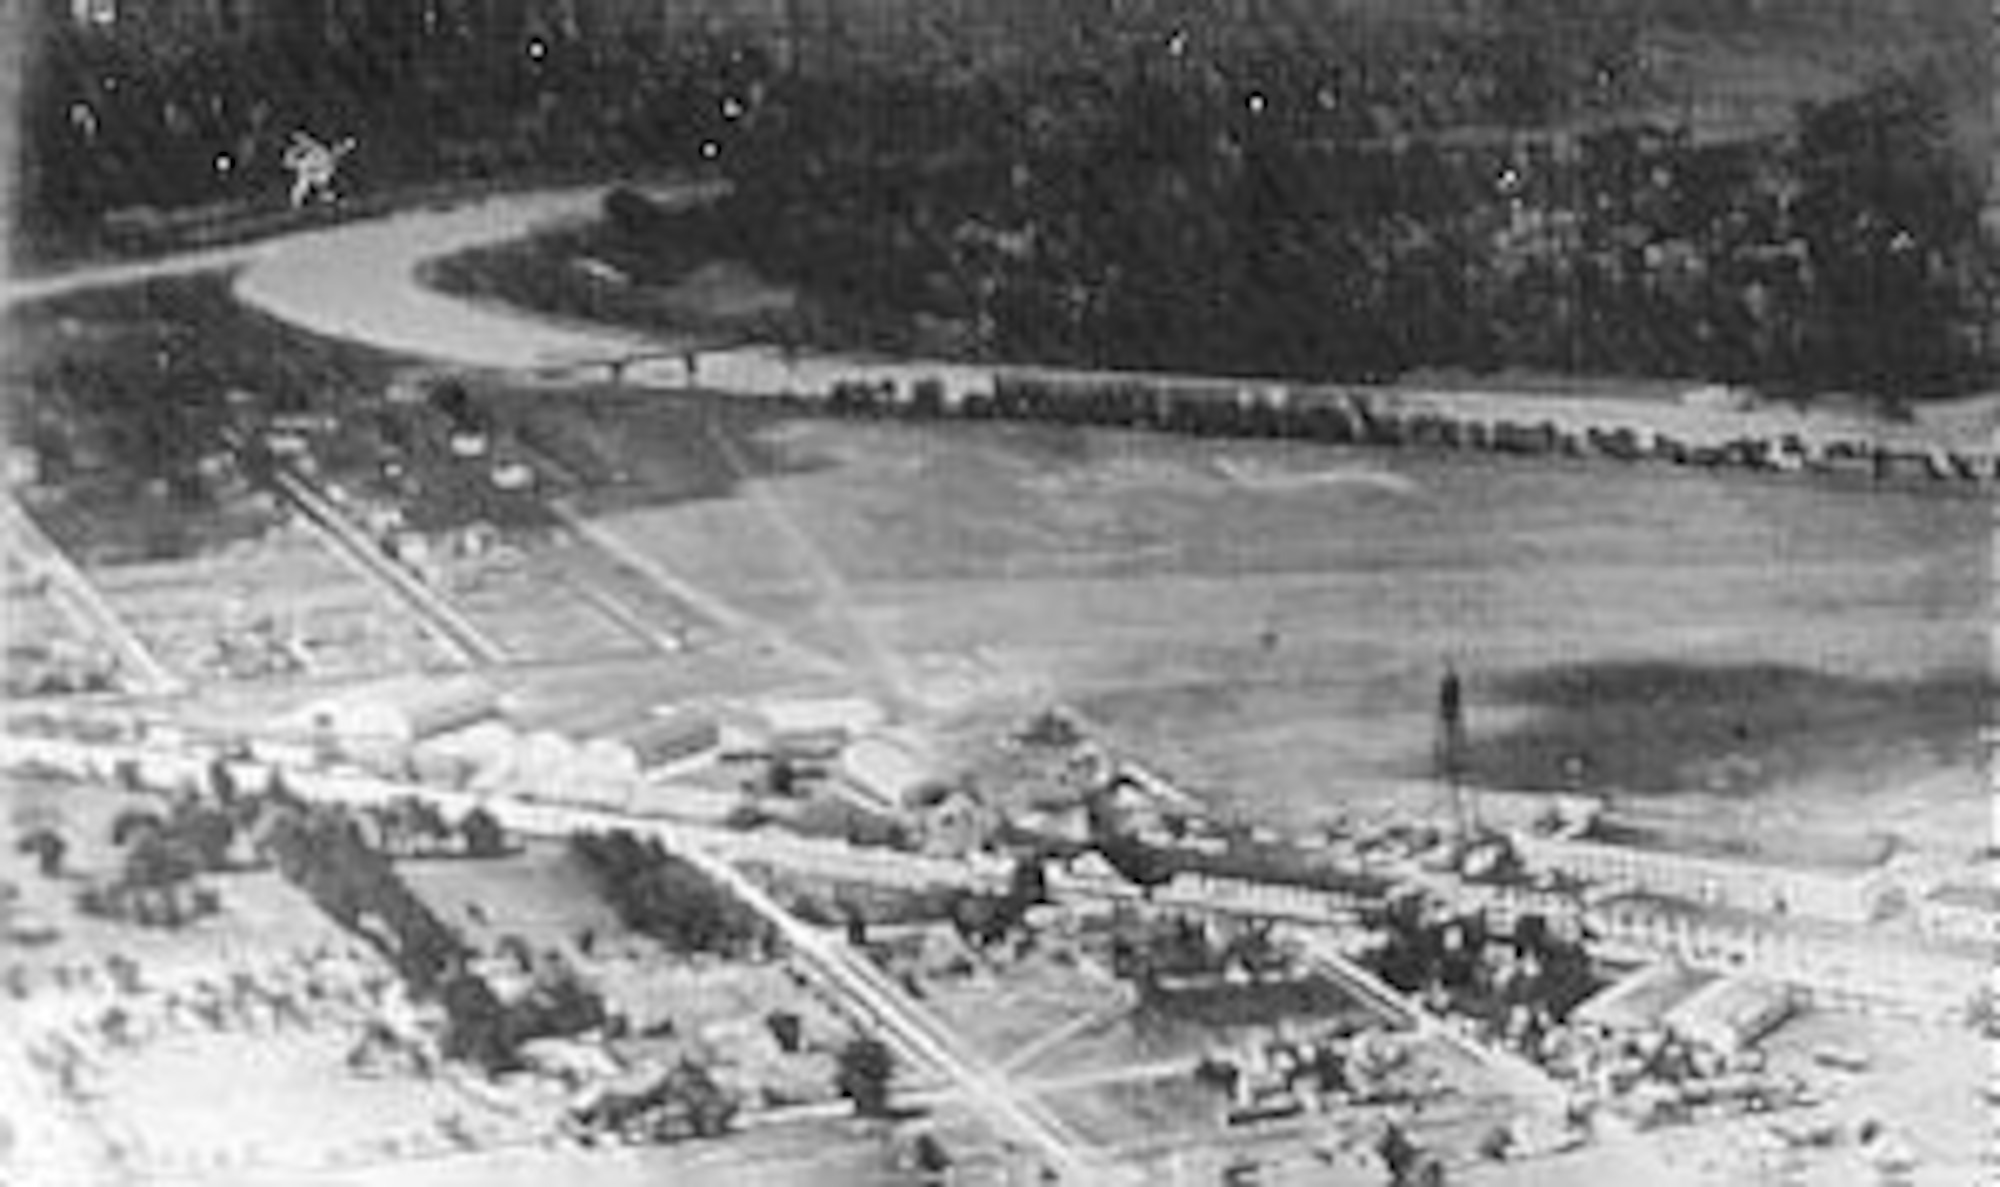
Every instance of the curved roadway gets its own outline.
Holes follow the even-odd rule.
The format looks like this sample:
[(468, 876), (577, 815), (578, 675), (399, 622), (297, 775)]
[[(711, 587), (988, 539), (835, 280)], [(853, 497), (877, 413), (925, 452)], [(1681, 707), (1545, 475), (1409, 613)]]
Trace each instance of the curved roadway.
[[(605, 189), (592, 187), (502, 196), (451, 208), (418, 210), (381, 219), (349, 223), (267, 243), (247, 260), (235, 283), (236, 296), (251, 307), (322, 336), (364, 343), (386, 351), (481, 368), (534, 370), (658, 350), (657, 340), (605, 327), (557, 324), (545, 318), (438, 292), (422, 281), (421, 270), (428, 261), (472, 248), (523, 237), (533, 230), (595, 218)], [(672, 192), (681, 201), (695, 201), (703, 191), (691, 185)]]

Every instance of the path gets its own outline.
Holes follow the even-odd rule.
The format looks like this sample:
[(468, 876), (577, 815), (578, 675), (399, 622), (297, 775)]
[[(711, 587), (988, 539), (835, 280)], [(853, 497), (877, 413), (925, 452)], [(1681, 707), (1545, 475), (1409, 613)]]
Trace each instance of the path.
[(73, 294), (152, 281), (228, 270), (244, 266), (275, 251), (282, 240), (239, 244), (180, 254), (159, 259), (98, 266), (43, 276), (0, 278), (0, 312), (16, 304), (59, 298)]
[[(607, 185), (506, 194), (444, 208), (428, 208), (162, 259), (25, 279), (0, 279), (0, 310), (17, 303), (158, 278), (240, 268), (234, 293), (251, 307), (313, 333), (450, 364), (570, 376), (600, 370), (641, 387), (679, 389), (691, 383), (684, 352), (708, 345), (706, 340), (557, 321), (529, 311), (473, 302), (430, 289), (421, 275), (430, 260), (598, 217)], [(2000, 393), (1916, 407), (1916, 423), (1902, 425), (1780, 408), (1738, 413), (1689, 408), (1671, 400), (1509, 391), (1428, 392), (1386, 387), (1369, 395), (1384, 408), (1427, 409), (1465, 418), (1667, 430), (1692, 443), (1751, 435), (1878, 439), (1904, 449), (1944, 445), (1968, 454), (1991, 455), (2000, 426)], [(698, 377), (705, 388), (745, 395), (824, 390), (841, 378), (936, 377), (954, 391), (990, 384), (991, 369), (936, 361), (874, 361), (818, 355), (795, 356), (772, 347), (749, 345), (702, 353)], [(686, 184), (653, 188), (653, 197), (669, 204), (697, 202), (719, 191), (719, 185)], [(1046, 368), (1011, 368), (1056, 377), (1068, 373)]]
[[(250, 259), (234, 285), (237, 298), (256, 309), (325, 337), (365, 343), (383, 351), (473, 367), (530, 371), (568, 370), (607, 359), (663, 350), (661, 339), (609, 328), (565, 325), (441, 293), (425, 285), (420, 272), (429, 260), (527, 235), (535, 229), (587, 220), (598, 215), (605, 187), (590, 187), (497, 197), (443, 210), (420, 210), (371, 221), (355, 222), (274, 241)], [(670, 195), (681, 201), (696, 201), (704, 191), (691, 186)]]
[(186, 683), (163, 664), (83, 572), (54, 541), (50, 539), (10, 494), (0, 499), (0, 542), (22, 560), (30, 572), (47, 578), (58, 605), (74, 618), (85, 634), (108, 644), (117, 656), (123, 673), (141, 694), (170, 694), (185, 691)]

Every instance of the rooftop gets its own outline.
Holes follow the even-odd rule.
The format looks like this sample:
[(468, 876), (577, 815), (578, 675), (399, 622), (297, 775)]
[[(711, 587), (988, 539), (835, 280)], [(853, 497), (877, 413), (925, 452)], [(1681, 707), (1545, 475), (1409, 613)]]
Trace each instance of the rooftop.
[(1990, 882), (1954, 883), (1938, 887), (1925, 897), (1927, 901), (1953, 907), (1959, 907), (1994, 914), (2000, 914), (2000, 886)]
[(1675, 897), (1644, 892), (1631, 892), (1607, 897), (1598, 904), (1599, 911), (1621, 907), (1659, 915), (1693, 920), (1724, 931), (1755, 932), (1822, 944), (1842, 945), (1860, 950), (1861, 954), (1918, 953), (1946, 959), (1976, 960), (1983, 966), (1991, 961), (1990, 946), (1974, 942), (1930, 940), (1908, 930), (1887, 926), (1846, 924), (1804, 916), (1760, 912), (1731, 907), (1703, 904)]

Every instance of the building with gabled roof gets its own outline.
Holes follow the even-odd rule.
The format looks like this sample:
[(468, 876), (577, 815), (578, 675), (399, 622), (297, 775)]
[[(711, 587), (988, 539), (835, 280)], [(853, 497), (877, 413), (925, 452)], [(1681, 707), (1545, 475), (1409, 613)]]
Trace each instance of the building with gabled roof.
[(1677, 958), (1691, 967), (1727, 974), (1753, 975), (1794, 986), (1813, 1006), (1883, 1014), (1945, 1024), (1962, 1023), (1988, 995), (1993, 950), (1991, 944), (1935, 940), (1915, 932), (1744, 910), (1639, 892), (1609, 896), (1593, 905), (1585, 918), (1603, 954), (1638, 959)]

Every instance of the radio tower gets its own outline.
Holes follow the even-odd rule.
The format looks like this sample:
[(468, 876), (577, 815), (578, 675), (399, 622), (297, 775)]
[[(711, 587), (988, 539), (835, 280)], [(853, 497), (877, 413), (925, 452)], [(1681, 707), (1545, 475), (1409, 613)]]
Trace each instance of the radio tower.
[(1455, 835), (1462, 841), (1470, 839), (1477, 822), (1469, 790), (1464, 786), (1462, 765), (1466, 738), (1462, 682), (1454, 666), (1448, 662), (1439, 686), (1436, 724), (1435, 753), (1436, 777), (1445, 789), (1449, 799), (1449, 810)]

